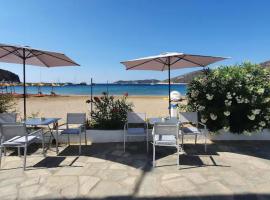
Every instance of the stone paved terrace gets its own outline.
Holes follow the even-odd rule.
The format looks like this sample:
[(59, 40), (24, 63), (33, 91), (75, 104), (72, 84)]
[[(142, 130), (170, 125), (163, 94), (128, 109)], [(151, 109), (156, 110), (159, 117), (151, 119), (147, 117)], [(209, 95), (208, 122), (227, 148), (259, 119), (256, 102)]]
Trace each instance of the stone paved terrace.
[(190, 144), (186, 145), (184, 154), (180, 156), (181, 166), (180, 171), (176, 166), (176, 157), (174, 149), (159, 148), (157, 155), (158, 160), (156, 169), (151, 168), (151, 152), (146, 156), (144, 143), (133, 143), (128, 145), (128, 151), (123, 153), (121, 143), (97, 144), (84, 146), (82, 156), (77, 157), (77, 146), (61, 147), (61, 152), (57, 158), (54, 152), (49, 151), (46, 158), (39, 154), (41, 149), (34, 145), (29, 153), (27, 165), (27, 171), (23, 172), (21, 167), (22, 163), (22, 158), (17, 157), (15, 152), (10, 151), (10, 155), (3, 159), (3, 168), (0, 172), (0, 199), (107, 199), (171, 199), (188, 200), (193, 199), (258, 199), (262, 200), (270, 199), (270, 143), (264, 142), (221, 142), (210, 144), (208, 153), (203, 153), (203, 146)]

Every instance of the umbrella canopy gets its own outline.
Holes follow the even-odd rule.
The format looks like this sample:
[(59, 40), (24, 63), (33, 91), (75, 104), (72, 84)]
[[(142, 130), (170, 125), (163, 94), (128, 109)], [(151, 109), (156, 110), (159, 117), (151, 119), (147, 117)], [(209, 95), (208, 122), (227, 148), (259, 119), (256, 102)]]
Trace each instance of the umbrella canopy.
[(23, 64), (23, 70), (24, 102), (24, 117), (26, 120), (26, 96), (25, 65), (33, 65), (43, 67), (50, 67), (71, 66), (79, 66), (79, 65), (64, 54), (55, 52), (47, 51), (36, 49), (31, 48), (27, 46), (8, 45), (4, 44), (0, 44), (0, 62), (12, 63), (19, 64)]
[(170, 108), (171, 101), (170, 95), (171, 89), (170, 74), (170, 70), (180, 69), (184, 68), (205, 67), (210, 64), (226, 59), (228, 59), (226, 57), (222, 57), (198, 55), (189, 54), (174, 52), (169, 52), (167, 53), (163, 53), (159, 55), (140, 58), (121, 62), (126, 68), (126, 70), (148, 70), (163, 71), (168, 70), (169, 90), (169, 106)]

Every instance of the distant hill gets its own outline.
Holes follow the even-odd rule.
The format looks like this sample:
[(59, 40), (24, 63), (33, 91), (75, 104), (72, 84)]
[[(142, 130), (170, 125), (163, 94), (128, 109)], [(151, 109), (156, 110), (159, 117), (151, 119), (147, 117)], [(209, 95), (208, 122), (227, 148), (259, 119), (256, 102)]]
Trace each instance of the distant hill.
[(153, 79), (147, 79), (145, 80), (127, 80), (129, 81), (120, 80), (113, 83), (117, 84), (144, 84), (159, 83), (160, 81), (161, 80)]
[(266, 68), (270, 68), (270, 60), (268, 61), (266, 61), (262, 63), (260, 63), (261, 66)]
[[(196, 77), (202, 74), (204, 72), (201, 70), (197, 71), (192, 72), (177, 76), (178, 77), (171, 78), (171, 82), (174, 83), (189, 83)], [(164, 81), (164, 82), (168, 82), (168, 79), (167, 79), (165, 80)]]
[(0, 81), (16, 82), (20, 82), (19, 76), (16, 74), (6, 70), (0, 69)]

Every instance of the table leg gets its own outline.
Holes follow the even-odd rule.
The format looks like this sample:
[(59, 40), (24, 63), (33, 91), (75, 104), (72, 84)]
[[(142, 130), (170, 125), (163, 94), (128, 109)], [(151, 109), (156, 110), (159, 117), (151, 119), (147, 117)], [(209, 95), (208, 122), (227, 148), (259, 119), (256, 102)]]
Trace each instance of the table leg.
[(59, 151), (58, 146), (58, 122), (55, 123), (56, 133), (56, 153), (58, 156)]

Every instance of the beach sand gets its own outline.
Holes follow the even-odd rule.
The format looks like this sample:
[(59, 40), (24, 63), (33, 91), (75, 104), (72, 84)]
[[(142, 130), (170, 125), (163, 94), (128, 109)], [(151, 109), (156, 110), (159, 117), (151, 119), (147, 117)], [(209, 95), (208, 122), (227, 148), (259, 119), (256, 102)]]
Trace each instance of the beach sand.
[[(39, 117), (57, 117), (62, 118), (62, 121), (64, 121), (68, 112), (72, 113), (73, 112), (84, 112), (88, 114), (90, 109), (90, 104), (85, 103), (89, 96), (54, 96), (56, 97), (48, 96), (43, 97), (31, 97), (27, 98), (27, 116), (29, 117), (33, 115), (37, 115)], [(133, 109), (136, 112), (141, 112), (146, 113), (148, 118), (151, 117), (157, 117), (168, 116), (168, 100), (163, 96), (129, 96), (128, 101), (133, 103), (134, 106)], [(20, 113), (21, 117), (23, 116), (23, 99), (21, 98), (16, 99), (17, 103), (16, 111)]]

